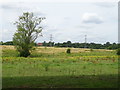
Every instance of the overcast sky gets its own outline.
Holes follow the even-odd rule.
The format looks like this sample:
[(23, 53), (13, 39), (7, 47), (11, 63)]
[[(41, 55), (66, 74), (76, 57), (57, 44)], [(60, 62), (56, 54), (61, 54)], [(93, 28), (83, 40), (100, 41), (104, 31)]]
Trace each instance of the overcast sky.
[(69, 40), (73, 42), (79, 42), (83, 43), (84, 41), (84, 36), (87, 35), (87, 42), (103, 43), (108, 42), (108, 41), (112, 43), (114, 42), (118, 42), (118, 3), (116, 2), (71, 2), (73, 3), (67, 2), (50, 2), (52, 3), (46, 2), (4, 2), (6, 3), (2, 3), (0, 9), (2, 11), (2, 15), (0, 16), (2, 20), (0, 20), (0, 25), (2, 25), (2, 27), (0, 31), (1, 34), (2, 32), (2, 41), (11, 41), (14, 34), (17, 28), (16, 27), (13, 23), (18, 20), (18, 17), (22, 15), (23, 12), (33, 12), (35, 16), (42, 17), (46, 17), (46, 21), (45, 19), (41, 24), (43, 27), (43, 32), (42, 30), (43, 37), (39, 37), (36, 41), (37, 42), (41, 42), (46, 41), (48, 42), (50, 38), (50, 34), (54, 35), (53, 36), (53, 41), (56, 42), (64, 42)]

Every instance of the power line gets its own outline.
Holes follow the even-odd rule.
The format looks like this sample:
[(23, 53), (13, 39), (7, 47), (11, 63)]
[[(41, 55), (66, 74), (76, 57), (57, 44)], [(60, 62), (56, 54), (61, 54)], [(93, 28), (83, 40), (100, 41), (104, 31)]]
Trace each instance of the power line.
[(52, 42), (53, 38), (52, 34), (50, 34), (50, 42)]
[(84, 48), (86, 48), (87, 39), (87, 35), (85, 35), (85, 44)]
[(52, 48), (52, 42), (53, 38), (52, 34), (50, 34), (50, 45)]

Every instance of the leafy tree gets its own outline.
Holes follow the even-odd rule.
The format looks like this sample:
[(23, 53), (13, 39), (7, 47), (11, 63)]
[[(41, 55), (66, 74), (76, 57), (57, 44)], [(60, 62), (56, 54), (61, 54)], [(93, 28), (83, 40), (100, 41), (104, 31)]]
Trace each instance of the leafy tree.
[(43, 46), (47, 46), (47, 44), (45, 40), (43, 43)]
[(107, 48), (109, 49), (118, 49), (118, 44), (114, 43)]
[(25, 12), (27, 13), (23, 13), (23, 15), (19, 17), (19, 18), (18, 22), (17, 20), (15, 24), (17, 25), (17, 31), (14, 35), (13, 40), (14, 46), (15, 44), (17, 49), (20, 53), (20, 56), (25, 57), (29, 56), (30, 55), (30, 51), (34, 45), (35, 40), (37, 39), (39, 35), (43, 35), (41, 34), (42, 28), (40, 25), (41, 21), (46, 18), (42, 17), (39, 18), (34, 16), (33, 13)]
[(110, 42), (106, 42), (106, 44), (104, 44), (104, 47), (107, 48), (111, 45)]
[(71, 41), (67, 41), (67, 47), (71, 47)]

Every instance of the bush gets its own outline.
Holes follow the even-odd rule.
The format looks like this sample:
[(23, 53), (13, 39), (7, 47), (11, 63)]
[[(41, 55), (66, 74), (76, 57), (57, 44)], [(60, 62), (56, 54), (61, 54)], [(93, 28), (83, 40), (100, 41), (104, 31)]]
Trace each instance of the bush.
[(23, 50), (19, 51), (20, 53), (20, 57), (28, 57), (30, 54), (29, 50)]
[(66, 53), (71, 53), (71, 49), (67, 49)]
[(93, 50), (91, 47), (90, 51), (92, 52)]
[(120, 55), (120, 47), (117, 51), (117, 55)]

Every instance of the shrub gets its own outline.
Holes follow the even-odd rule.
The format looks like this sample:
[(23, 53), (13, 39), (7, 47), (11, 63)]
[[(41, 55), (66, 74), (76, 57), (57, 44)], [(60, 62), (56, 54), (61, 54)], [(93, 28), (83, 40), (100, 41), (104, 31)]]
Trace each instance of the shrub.
[(91, 47), (90, 51), (92, 52), (93, 50)]
[(71, 49), (67, 49), (66, 53), (71, 53)]
[(118, 49), (117, 50), (117, 55), (120, 55), (120, 48)]

